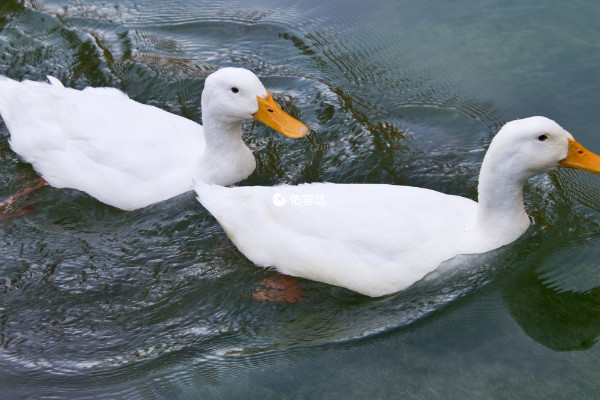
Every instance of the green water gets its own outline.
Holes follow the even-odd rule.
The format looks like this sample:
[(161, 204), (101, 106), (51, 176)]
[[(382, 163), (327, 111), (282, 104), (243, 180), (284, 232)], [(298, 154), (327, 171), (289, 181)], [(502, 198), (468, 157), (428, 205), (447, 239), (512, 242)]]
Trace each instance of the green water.
[[(302, 281), (306, 297), (298, 304), (261, 303), (250, 299), (256, 284), (272, 274), (253, 265), (238, 251), (191, 193), (135, 212), (121, 212), (75, 191), (44, 188), (27, 199), (36, 212), (0, 225), (0, 399), (84, 398), (299, 399), (453, 399), (596, 398), (599, 389), (600, 353), (597, 342), (600, 331), (600, 179), (589, 174), (564, 170), (534, 177), (526, 187), (526, 206), (535, 223), (519, 241), (489, 254), (453, 260), (454, 273), (446, 273), (388, 297), (372, 299), (320, 283)], [(16, 79), (41, 80), (52, 74), (69, 87), (108, 86), (120, 88), (134, 99), (201, 121), (200, 97), (205, 77), (219, 66), (241, 66), (255, 71), (284, 109), (311, 127), (310, 137), (290, 141), (259, 124), (246, 123), (243, 136), (256, 155), (259, 168), (243, 185), (311, 182), (315, 181), (388, 183), (418, 186), (475, 198), (479, 167), (489, 141), (504, 121), (539, 114), (555, 119), (591, 151), (600, 152), (598, 127), (600, 51), (600, 3), (588, 1), (368, 1), (224, 1), (198, 2), (170, 0), (110, 1), (3, 0), (0, 6), (0, 73)], [(9, 149), (7, 128), (0, 122), (0, 196), (13, 194), (35, 172)]]

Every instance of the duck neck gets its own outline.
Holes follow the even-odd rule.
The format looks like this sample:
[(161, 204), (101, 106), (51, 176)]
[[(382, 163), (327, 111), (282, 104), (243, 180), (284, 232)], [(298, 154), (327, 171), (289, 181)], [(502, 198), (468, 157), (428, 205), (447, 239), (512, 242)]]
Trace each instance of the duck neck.
[(251, 151), (242, 140), (242, 122), (237, 120), (216, 119), (208, 117), (203, 119), (204, 134), (206, 146), (201, 159), (202, 169), (202, 180), (220, 185), (229, 185), (242, 180), (249, 176), (254, 170), (256, 166), (256, 162)]
[(524, 233), (529, 225), (529, 218), (526, 213), (523, 201), (523, 187), (528, 177), (514, 172), (519, 169), (512, 168), (513, 160), (489, 158), (485, 158), (481, 169), (478, 188), (479, 196), (479, 203), (476, 221), (478, 232), (499, 246), (509, 243)]
[(234, 120), (220, 120), (208, 117), (203, 119), (204, 134), (207, 148), (212, 150), (215, 149), (226, 150), (237, 147), (241, 145), (245, 147), (241, 137), (242, 127), (242, 122)]

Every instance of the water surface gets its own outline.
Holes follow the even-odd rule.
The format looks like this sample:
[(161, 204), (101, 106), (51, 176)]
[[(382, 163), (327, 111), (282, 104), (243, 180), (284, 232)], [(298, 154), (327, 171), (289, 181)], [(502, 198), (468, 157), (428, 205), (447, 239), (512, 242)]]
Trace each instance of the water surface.
[[(3, 398), (176, 398), (236, 399), (297, 398), (301, 399), (454, 398), (594, 398), (598, 390), (600, 315), (598, 260), (600, 189), (598, 177), (574, 171), (556, 171), (533, 178), (526, 188), (526, 204), (535, 224), (519, 241), (489, 254), (453, 260), (453, 273), (440, 274), (395, 295), (373, 299), (321, 283), (302, 281), (306, 297), (298, 304), (265, 304), (251, 299), (256, 284), (273, 273), (257, 268), (235, 249), (210, 214), (189, 194), (131, 213), (116, 210), (76, 191), (44, 188), (27, 200), (37, 206), (35, 213), (0, 225), (0, 388)], [(172, 0), (104, 1), (5, 0), (0, 7), (0, 72), (13, 78), (41, 80), (52, 74), (69, 87), (110, 86), (124, 90), (130, 97), (200, 122), (200, 97), (206, 75), (225, 65), (255, 70), (283, 108), (310, 126), (312, 134), (304, 140), (289, 140), (259, 124), (244, 124), (244, 138), (257, 156), (258, 169), (243, 185), (315, 182), (411, 184), (476, 199), (477, 174), (488, 143), (504, 121), (539, 114), (555, 119), (591, 150), (600, 151), (597, 126), (600, 56), (600, 6), (593, 2), (419, 1), (227, 1), (191, 2)], [(0, 195), (9, 196), (35, 173), (9, 149), (7, 127), (0, 123)]]

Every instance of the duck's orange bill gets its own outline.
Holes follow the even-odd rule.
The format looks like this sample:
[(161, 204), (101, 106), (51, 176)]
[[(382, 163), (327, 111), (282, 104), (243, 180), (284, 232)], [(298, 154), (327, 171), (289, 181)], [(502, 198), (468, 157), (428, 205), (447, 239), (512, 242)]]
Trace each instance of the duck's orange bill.
[(584, 148), (581, 144), (574, 140), (568, 138), (568, 144), (569, 144), (567, 157), (558, 164), (562, 167), (581, 169), (590, 172), (600, 174), (600, 156)]
[(257, 95), (258, 104), (259, 108), (257, 112), (253, 114), (253, 118), (263, 123), (290, 138), (300, 138), (306, 136), (309, 131), (307, 126), (286, 113), (277, 105), (268, 91), (266, 99)]

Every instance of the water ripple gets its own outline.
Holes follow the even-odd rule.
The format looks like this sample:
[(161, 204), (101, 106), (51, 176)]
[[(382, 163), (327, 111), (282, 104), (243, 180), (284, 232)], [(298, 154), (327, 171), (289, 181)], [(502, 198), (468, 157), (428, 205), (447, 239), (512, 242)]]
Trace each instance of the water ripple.
[[(165, 397), (189, 387), (202, 391), (180, 397), (209, 396), (229, 369), (253, 370), (285, 352), (292, 358), (344, 343), (357, 345), (376, 336), (415, 329), (420, 322), (432, 320), (514, 268), (518, 277), (529, 254), (550, 253), (540, 266), (542, 282), (555, 290), (587, 292), (596, 285), (592, 279), (600, 198), (597, 179), (581, 172), (563, 171), (534, 179), (526, 189), (527, 206), (535, 222), (528, 234), (515, 245), (484, 256), (457, 258), (422, 282), (399, 294), (376, 299), (315, 282), (301, 281), (307, 295), (298, 305), (255, 302), (251, 295), (260, 281), (273, 274), (255, 266), (236, 250), (215, 221), (190, 194), (131, 213), (117, 211), (75, 191), (44, 188), (27, 200), (38, 205), (36, 213), (1, 225), (2, 259), (0, 266), (0, 365), (15, 397), (27, 397), (27, 386), (56, 397)], [(409, 184), (475, 198), (478, 171), (485, 150), (497, 128), (514, 114), (505, 105), (516, 100), (503, 80), (490, 80), (492, 66), (504, 66), (475, 30), (453, 31), (433, 15), (416, 15), (415, 5), (387, 3), (378, 8), (363, 2), (295, 2), (265, 1), (250, 6), (244, 1), (193, 2), (144, 0), (119, 2), (28, 0), (24, 8), (9, 14), (0, 33), (0, 72), (15, 78), (41, 79), (52, 73), (69, 86), (107, 85), (119, 88), (135, 99), (200, 122), (200, 95), (206, 76), (220, 66), (239, 66), (255, 70), (283, 109), (307, 123), (312, 133), (303, 141), (291, 141), (256, 123), (244, 124), (244, 138), (257, 157), (258, 169), (244, 184), (268, 185), (317, 181)], [(6, 127), (0, 124), (0, 190), (4, 196), (14, 192), (33, 171), (9, 150)], [(474, 53), (483, 60), (478, 69), (464, 60)], [(539, 243), (567, 242), (553, 253)], [(248, 381), (226, 382), (242, 391)], [(583, 275), (564, 270), (574, 262)], [(513, 55), (502, 46), (500, 54), (513, 61)], [(468, 10), (457, 10), (464, 19), (470, 18)], [(568, 241), (576, 231), (582, 240)]]

